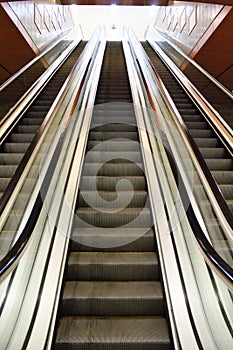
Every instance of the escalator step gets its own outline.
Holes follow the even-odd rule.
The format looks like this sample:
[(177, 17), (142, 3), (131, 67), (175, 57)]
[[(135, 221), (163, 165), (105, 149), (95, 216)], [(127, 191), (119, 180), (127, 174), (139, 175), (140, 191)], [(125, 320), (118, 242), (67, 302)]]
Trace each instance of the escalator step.
[(195, 139), (195, 143), (196, 143), (198, 147), (203, 148), (203, 147), (214, 148), (219, 146), (219, 140), (216, 138), (214, 137), (210, 138), (212, 137), (207, 138), (199, 137)]
[(194, 129), (198, 130), (198, 129), (202, 130), (204, 129), (208, 129), (208, 127), (209, 127), (207, 123), (202, 121), (198, 122), (199, 121), (187, 121), (186, 119), (186, 124), (189, 129)]
[(189, 129), (189, 130), (191, 134), (195, 140), (196, 143), (196, 137), (197, 139), (200, 138), (207, 138), (212, 137), (214, 136), (214, 132), (212, 130), (208, 129), (201, 130), (197, 129)]
[[(110, 163), (119, 163), (119, 164), (132, 162), (137, 163), (141, 163), (142, 161), (141, 155), (139, 151), (133, 152), (135, 151), (130, 151), (122, 153), (122, 151), (109, 151), (101, 150), (100, 152), (97, 146), (97, 150), (92, 150), (86, 154), (85, 159), (86, 162), (91, 163), (100, 163), (108, 161)], [(107, 147), (110, 144), (106, 141)]]
[(124, 225), (128, 225), (128, 227), (150, 227), (152, 223), (151, 214), (149, 208), (126, 208), (122, 209), (115, 208), (115, 213), (111, 207), (107, 213), (105, 208), (100, 207), (96, 210), (92, 208), (86, 208), (80, 208), (76, 210), (76, 216), (80, 219), (81, 223), (86, 224), (84, 223), (90, 224), (95, 227), (110, 228), (120, 227)]
[[(113, 133), (117, 130), (118, 134), (120, 132), (124, 133), (131, 132), (137, 132), (137, 128), (135, 125), (123, 123), (116, 123), (117, 122), (110, 124), (111, 123), (106, 123), (103, 125), (98, 126), (95, 128), (95, 132), (104, 132), (105, 134), (108, 133)], [(92, 126), (93, 128), (93, 124), (92, 122)]]
[(8, 154), (4, 153), (0, 153), (0, 165), (15, 165), (20, 163), (24, 155), (23, 153), (12, 153)]
[(138, 141), (138, 136), (136, 132), (117, 132), (119, 131), (111, 132), (105, 132), (107, 133), (92, 131), (91, 129), (90, 136), (90, 140), (103, 141), (116, 138), (123, 138), (125, 139)]
[(134, 151), (138, 151), (139, 153), (140, 148), (140, 144), (136, 141), (121, 139), (116, 140), (112, 139), (114, 140), (108, 140), (107, 142), (97, 141), (91, 141), (91, 139), (88, 143), (87, 148), (89, 150), (95, 147), (97, 147), (96, 149), (99, 151), (106, 151), (110, 150), (113, 152), (123, 152), (123, 151), (127, 152)]
[(80, 251), (80, 250), (88, 252), (93, 251), (99, 251), (136, 252), (150, 252), (154, 251), (155, 247), (154, 242), (154, 234), (153, 230), (145, 227), (141, 228), (127, 228), (123, 227), (115, 228), (105, 228), (87, 227), (83, 228), (79, 227), (75, 227), (72, 233), (71, 242), (71, 250), (74, 251)]
[(78, 204), (80, 208), (81, 207), (91, 206), (95, 208), (100, 206), (100, 202), (103, 208), (109, 208), (110, 204), (112, 209), (113, 208), (128, 206), (136, 208), (136, 207), (143, 208), (147, 200), (148, 196), (147, 191), (138, 191), (134, 190), (130, 191), (113, 191), (115, 192), (107, 191), (85, 191), (81, 190), (79, 196)]
[(170, 342), (166, 322), (163, 318), (147, 317), (138, 317), (134, 318), (118, 317), (91, 318), (85, 317), (68, 317), (61, 319), (58, 328), (58, 332), (55, 350), (62, 350), (66, 349), (73, 350), (109, 350), (107, 349), (116, 350), (163, 350), (170, 349)]
[(121, 181), (120, 188), (125, 191), (130, 190), (131, 190), (133, 186), (134, 191), (145, 190), (146, 186), (146, 184), (144, 176), (135, 176), (137, 177), (132, 176), (116, 177), (118, 176), (113, 177), (109, 176), (97, 176), (99, 177), (91, 176), (83, 176), (81, 180), (80, 189), (83, 190), (99, 190), (99, 191), (108, 189), (110, 191), (115, 191), (117, 185), (119, 181)]
[(10, 178), (8, 178), (0, 177), (0, 193), (3, 193), (8, 185), (10, 181)]
[(233, 188), (232, 184), (220, 184), (221, 190), (225, 199), (232, 199), (233, 197)]
[(232, 170), (233, 166), (233, 162), (232, 159), (205, 159), (206, 162), (208, 166), (211, 171), (214, 170)]
[(122, 282), (116, 281), (96, 281), (81, 281), (77, 282), (73, 281), (66, 282), (64, 289), (61, 311), (63, 315), (70, 316), (78, 315), (83, 316), (135, 316), (139, 315), (143, 316), (156, 314), (156, 316), (164, 316), (164, 311), (163, 294), (161, 284), (160, 282), (152, 281), (126, 281)]
[(153, 252), (78, 252), (74, 252), (69, 255), (67, 273), (67, 280), (71, 281), (77, 279), (78, 275), (80, 280), (87, 280), (103, 281), (108, 280), (115, 281), (119, 280), (124, 281), (150, 280), (159, 279), (158, 262), (157, 255)]
[(13, 143), (5, 143), (4, 146), (4, 150), (5, 152), (14, 153), (25, 153), (28, 148), (30, 144), (31, 143), (15, 143), (11, 142)]
[(20, 125), (16, 127), (16, 131), (19, 133), (35, 133), (38, 129), (38, 125)]
[(122, 163), (120, 168), (118, 164), (111, 163), (107, 163), (102, 165), (102, 163), (84, 163), (83, 170), (83, 175), (86, 176), (93, 176), (98, 174), (98, 176), (143, 176), (144, 174), (143, 170), (142, 169), (142, 164), (128, 163)]
[(10, 141), (17, 143), (31, 143), (35, 135), (31, 133), (26, 133), (28, 134), (11, 134), (10, 137)]
[(220, 159), (225, 157), (226, 156), (226, 152), (224, 148), (207, 148), (201, 147), (200, 150), (201, 153), (204, 158), (209, 158), (207, 159), (216, 158), (220, 158)]
[(0, 168), (0, 177), (3, 178), (9, 178), (13, 177), (14, 174), (17, 168), (17, 165), (1, 165)]

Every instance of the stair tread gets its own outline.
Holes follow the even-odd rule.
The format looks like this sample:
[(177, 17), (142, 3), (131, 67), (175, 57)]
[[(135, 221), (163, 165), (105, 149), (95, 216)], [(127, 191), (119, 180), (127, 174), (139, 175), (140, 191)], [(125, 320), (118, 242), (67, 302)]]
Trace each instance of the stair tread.
[(103, 349), (103, 345), (107, 344), (112, 347), (115, 344), (121, 344), (121, 350), (127, 350), (130, 343), (138, 344), (161, 344), (161, 349), (165, 349), (166, 349), (165, 344), (170, 345), (168, 328), (165, 319), (161, 317), (157, 318), (151, 317), (135, 317), (131, 318), (125, 317), (102, 317), (95, 318), (89, 317), (65, 317), (67, 318), (62, 318), (59, 324), (56, 342), (57, 344), (61, 344), (61, 350), (64, 343), (70, 344), (79, 343), (83, 344), (87, 343), (96, 346), (100, 345), (97, 350)]
[(123, 299), (143, 299), (141, 298), (150, 299), (150, 298), (157, 299), (163, 299), (163, 294), (161, 284), (161, 282), (155, 281), (67, 281), (65, 284), (63, 296), (63, 300), (69, 299), (80, 298), (88, 299), (93, 298), (93, 299), (98, 298), (110, 299), (114, 298)]
[(157, 264), (158, 262), (157, 255), (153, 252), (119, 252), (115, 253), (111, 252), (72, 252), (69, 257), (68, 262), (69, 265), (76, 264), (80, 264), (84, 265), (88, 264), (103, 265), (103, 263), (109, 265), (122, 265), (127, 266), (129, 264), (140, 265)]

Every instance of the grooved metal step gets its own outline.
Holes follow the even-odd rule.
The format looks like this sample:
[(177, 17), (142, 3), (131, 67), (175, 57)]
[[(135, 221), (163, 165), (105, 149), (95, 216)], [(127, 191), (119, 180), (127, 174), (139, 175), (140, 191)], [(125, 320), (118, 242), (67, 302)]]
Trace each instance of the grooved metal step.
[(133, 186), (134, 191), (144, 190), (146, 187), (146, 182), (144, 176), (124, 176), (124, 179), (120, 176), (98, 176), (98, 179), (94, 176), (83, 176), (81, 181), (80, 188), (82, 190), (106, 190), (107, 187), (109, 191), (115, 191), (116, 189), (117, 184), (120, 185), (121, 190), (131, 190)]
[(170, 341), (166, 322), (163, 318), (145, 317), (130, 318), (126, 317), (111, 318), (111, 317), (98, 318), (78, 317), (66, 317), (60, 321), (56, 343), (56, 350), (72, 349), (81, 350), (85, 349), (90, 350), (105, 350), (109, 349), (114, 350), (165, 350), (170, 349)]
[(108, 280), (115, 281), (119, 280), (124, 281), (132, 280), (136, 281), (159, 279), (158, 262), (157, 255), (152, 252), (131, 252), (133, 253), (125, 252), (73, 252), (69, 255), (67, 279), (71, 281), (76, 279), (78, 275), (80, 280), (88, 280), (101, 281)]
[(160, 282), (154, 281), (78, 281), (80, 282), (70, 281), (66, 283), (64, 288), (61, 312), (67, 316), (77, 315), (82, 316), (135, 316), (139, 315), (143, 316), (154, 315), (155, 309), (157, 316), (164, 316), (164, 309), (163, 294)]
[(154, 233), (152, 229), (146, 227), (138, 228), (137, 227), (131, 228), (120, 227), (116, 228), (80, 227), (75, 227), (72, 233), (71, 240), (71, 250), (74, 251), (112, 251), (123, 252), (150, 252), (154, 251), (155, 247), (154, 238)]
[(79, 199), (78, 203), (79, 207), (86, 207), (91, 206), (95, 208), (101, 204), (103, 208), (108, 208), (111, 204), (111, 208), (115, 208), (129, 206), (132, 208), (137, 208), (135, 207), (143, 208), (148, 198), (148, 195), (146, 191), (137, 191), (132, 189), (127, 191), (121, 191), (123, 190), (117, 191), (87, 191), (81, 190), (79, 195)]

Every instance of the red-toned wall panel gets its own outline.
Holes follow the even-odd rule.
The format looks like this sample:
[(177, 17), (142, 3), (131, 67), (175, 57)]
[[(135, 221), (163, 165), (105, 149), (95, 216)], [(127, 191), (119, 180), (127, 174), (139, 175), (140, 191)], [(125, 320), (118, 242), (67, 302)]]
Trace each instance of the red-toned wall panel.
[(4, 10), (0, 4), (0, 19), (1, 17), (0, 26), (0, 45), (1, 49), (0, 62), (0, 84), (6, 80), (9, 76), (13, 74), (17, 71), (28, 62), (35, 57), (35, 54), (15, 25), (11, 20)]

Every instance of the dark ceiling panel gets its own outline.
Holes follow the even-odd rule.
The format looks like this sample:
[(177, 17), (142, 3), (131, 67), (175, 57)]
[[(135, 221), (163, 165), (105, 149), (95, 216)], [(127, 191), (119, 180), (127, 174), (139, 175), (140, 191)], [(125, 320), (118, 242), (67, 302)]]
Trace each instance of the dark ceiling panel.
[(87, 0), (60, 0), (61, 4), (66, 5), (70, 4), (87, 5), (108, 5), (115, 4), (119, 5), (132, 6), (132, 5), (137, 6), (142, 6), (155, 5), (164, 6), (168, 4), (169, 0)]
[[(62, 0), (57, 2), (62, 4), (65, 5), (73, 4), (84, 5), (109, 5), (113, 4), (130, 6), (141, 6), (156, 5), (160, 6), (171, 5), (176, 2), (175, 1), (163, 0)], [(233, 6), (233, 0), (188, 0), (190, 1), (184, 0), (178, 0), (192, 3), (209, 3), (216, 4), (229, 5)]]

